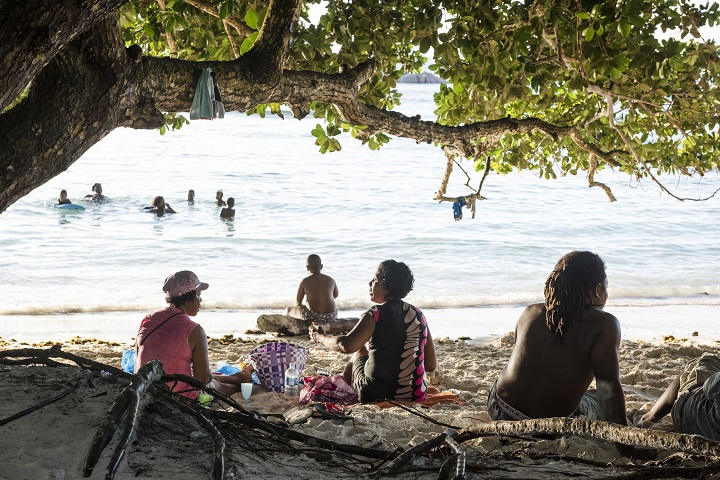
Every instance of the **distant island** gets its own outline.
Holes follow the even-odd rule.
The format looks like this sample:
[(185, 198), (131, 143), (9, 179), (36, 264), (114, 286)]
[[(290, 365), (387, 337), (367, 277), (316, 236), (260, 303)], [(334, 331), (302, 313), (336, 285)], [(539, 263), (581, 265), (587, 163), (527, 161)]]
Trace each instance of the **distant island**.
[(433, 83), (431, 84), (447, 83), (447, 81), (429, 72), (421, 72), (423, 73), (415, 74), (409, 73), (402, 76), (398, 79), (397, 83)]

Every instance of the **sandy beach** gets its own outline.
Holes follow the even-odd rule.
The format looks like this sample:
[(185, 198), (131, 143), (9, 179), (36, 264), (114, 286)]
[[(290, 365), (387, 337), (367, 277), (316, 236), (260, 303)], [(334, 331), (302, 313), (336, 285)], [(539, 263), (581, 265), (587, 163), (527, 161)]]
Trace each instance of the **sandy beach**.
[[(80, 469), (88, 443), (101, 421), (109, 399), (120, 390), (118, 385), (109, 385), (102, 396), (79, 398), (76, 392), (53, 404), (1, 427), (6, 431), (0, 442), (1, 478), (61, 479), (82, 478)], [(442, 404), (420, 410), (436, 421), (461, 429), (489, 419), (485, 411), (487, 392), (510, 356), (514, 338), (510, 333), (488, 344), (448, 338), (435, 339), (442, 378), (437, 389), (455, 392), (465, 405)], [(397, 407), (382, 409), (372, 405), (355, 405), (351, 407), (353, 420), (346, 422), (313, 417), (295, 427), (306, 433), (347, 444), (392, 450), (418, 444), (447, 429), (413, 413)], [(669, 336), (659, 341), (623, 341), (620, 350), (621, 377), (626, 396), (627, 409), (647, 409), (665, 388), (670, 378), (679, 373), (686, 362), (706, 351), (720, 352), (717, 342), (700, 343), (694, 339)], [(78, 368), (14, 367), (2, 366), (2, 396), (5, 400), (0, 406), (0, 418), (7, 417), (67, 387), (69, 377), (78, 376)], [(193, 468), (175, 471), (172, 467), (142, 471), (140, 458), (149, 454), (141, 442), (130, 447), (127, 463), (120, 467), (117, 478), (134, 478), (139, 468), (144, 478), (209, 478), (210, 459), (195, 459)], [(567, 442), (560, 439), (546, 442), (542, 447), (559, 455), (572, 455), (598, 462), (629, 463), (609, 444), (580, 440)], [(78, 337), (62, 342), (62, 350), (119, 367), (122, 349), (133, 344)], [(209, 348), (211, 362), (238, 364), (246, 358), (249, 351), (268, 339), (248, 336), (240, 338), (229, 336), (210, 339)], [(285, 338), (305, 346), (311, 352), (303, 374), (312, 375), (319, 369), (340, 372), (348, 356), (328, 351), (299, 337)], [(264, 413), (283, 413), (295, 404), (292, 400), (280, 394), (256, 391), (250, 399), (248, 409)], [(508, 450), (490, 437), (474, 442), (472, 448), (481, 453), (508, 457)], [(0, 339), (0, 350), (34, 347), (47, 348), (54, 342), (29, 343)], [(240, 468), (250, 468), (246, 462), (231, 454), (227, 460), (229, 477)], [(552, 471), (543, 473), (543, 468), (537, 469), (535, 478), (554, 478)], [(658, 427), (669, 430), (671, 423), (667, 417)], [(159, 456), (170, 455), (162, 449), (154, 453)], [(263, 478), (262, 469), (257, 469), (256, 478)], [(234, 394), (237, 401), (245, 403), (240, 394)]]

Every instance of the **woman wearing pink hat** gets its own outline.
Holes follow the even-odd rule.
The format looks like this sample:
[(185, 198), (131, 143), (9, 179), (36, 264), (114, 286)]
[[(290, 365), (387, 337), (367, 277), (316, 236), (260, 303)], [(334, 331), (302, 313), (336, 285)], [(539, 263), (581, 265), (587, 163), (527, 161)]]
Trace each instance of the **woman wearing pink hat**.
[[(201, 306), (201, 292), (208, 288), (208, 284), (201, 282), (193, 272), (185, 270), (177, 272), (167, 278), (163, 287), (169, 307), (147, 316), (142, 320), (136, 339), (137, 356), (136, 369), (153, 359), (162, 361), (165, 372), (169, 374), (184, 374), (195, 378), (204, 383), (209, 384), (223, 393), (230, 394), (240, 389), (240, 383), (251, 381), (250, 373), (244, 371), (231, 376), (213, 376), (210, 371), (207, 340), (204, 328), (189, 318), (196, 316)], [(199, 392), (187, 384), (180, 382), (172, 382), (167, 384), (176, 392), (193, 399), (197, 398)]]

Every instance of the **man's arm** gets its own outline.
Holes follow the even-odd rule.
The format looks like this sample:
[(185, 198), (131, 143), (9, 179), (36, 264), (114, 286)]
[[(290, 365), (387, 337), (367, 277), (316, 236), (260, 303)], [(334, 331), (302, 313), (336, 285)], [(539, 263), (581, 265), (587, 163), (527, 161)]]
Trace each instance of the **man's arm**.
[(193, 376), (198, 380), (206, 384), (212, 380), (209, 364), (207, 340), (207, 337), (201, 325), (196, 325), (191, 332), (188, 338), (188, 342), (192, 352), (193, 372)]
[(599, 411), (601, 419), (607, 421), (623, 425), (627, 425), (624, 394), (620, 380), (619, 371), (618, 351), (621, 337), (619, 322), (611, 315), (606, 313), (607, 317), (601, 320), (605, 326), (598, 334), (591, 348), (591, 361), (595, 376)]
[(305, 295), (304, 280), (300, 282), (296, 296), (296, 305), (298, 306), (302, 305), (303, 299)]
[(333, 292), (333, 298), (337, 298), (339, 293), (337, 285), (333, 280), (334, 285)]

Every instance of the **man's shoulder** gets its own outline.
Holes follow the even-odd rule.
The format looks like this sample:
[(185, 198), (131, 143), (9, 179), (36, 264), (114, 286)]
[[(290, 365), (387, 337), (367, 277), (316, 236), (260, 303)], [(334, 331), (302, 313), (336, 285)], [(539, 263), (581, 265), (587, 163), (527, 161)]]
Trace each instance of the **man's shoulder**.
[(612, 314), (606, 311), (595, 308), (589, 308), (585, 313), (584, 318), (585, 318), (597, 324), (611, 328), (618, 327), (619, 329), (619, 322), (617, 318)]
[(519, 323), (533, 320), (539, 317), (545, 317), (546, 309), (545, 305), (542, 303), (538, 303), (529, 305), (525, 308), (520, 316)]

